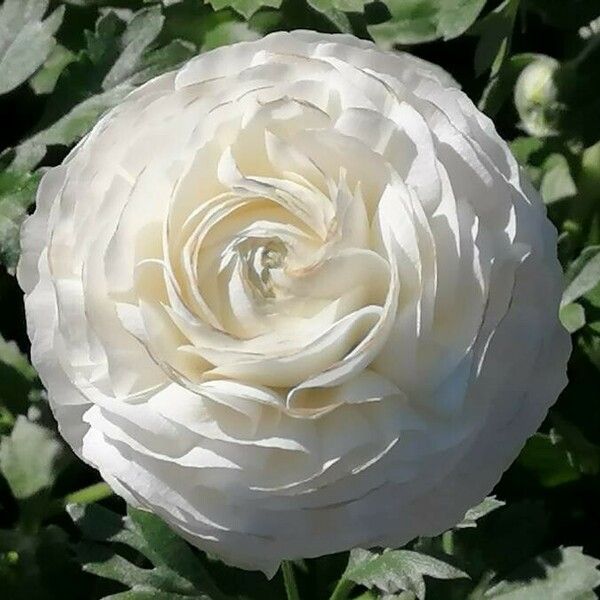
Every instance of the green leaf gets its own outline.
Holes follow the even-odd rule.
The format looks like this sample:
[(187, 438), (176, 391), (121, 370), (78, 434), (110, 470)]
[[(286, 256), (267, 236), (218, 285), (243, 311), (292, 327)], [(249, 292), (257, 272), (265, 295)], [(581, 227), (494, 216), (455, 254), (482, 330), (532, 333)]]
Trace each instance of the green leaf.
[(93, 126), (103, 113), (120, 102), (134, 88), (129, 84), (124, 84), (91, 97), (77, 105), (52, 125), (28, 139), (18, 146), (14, 166), (30, 166), (43, 158), (47, 146), (55, 144), (69, 146), (85, 135)]
[(466, 573), (442, 561), (427, 555), (407, 550), (387, 550), (380, 554), (360, 549), (351, 550), (349, 563), (343, 577), (369, 588), (376, 587), (384, 592), (395, 593), (404, 590), (411, 591), (421, 600), (425, 597), (425, 587), (424, 576), (440, 579), (446, 579), (469, 578)]
[(485, 0), (458, 0), (452, 3), (445, 0), (384, 0), (392, 16), (389, 21), (367, 27), (369, 32), (380, 45), (388, 48), (398, 44), (415, 44), (432, 41), (441, 38), (448, 40), (457, 37), (466, 31), (473, 23), (485, 5)]
[(553, 153), (544, 161), (542, 168), (543, 174), (540, 189), (541, 194), (545, 204), (549, 204), (577, 196), (577, 189), (572, 177), (569, 164), (565, 157), (561, 154)]
[(562, 438), (555, 431), (549, 434), (538, 433), (529, 438), (518, 459), (519, 464), (532, 472), (544, 487), (554, 487), (577, 480), (581, 477), (581, 473), (574, 465), (567, 451), (562, 442)]
[(97, 504), (68, 504), (66, 509), (70, 517), (81, 530), (86, 539), (101, 542), (122, 543), (136, 550), (145, 556), (150, 552), (144, 539), (127, 527), (123, 517)]
[(19, 349), (16, 343), (12, 341), (6, 341), (0, 334), (0, 411), (2, 424), (12, 426), (14, 421), (14, 415), (19, 412), (24, 413), (29, 406), (29, 396), (37, 381), (37, 375), (27, 358)]
[(173, 572), (167, 569), (157, 567), (148, 569), (137, 566), (128, 560), (113, 552), (110, 548), (97, 544), (83, 543), (78, 546), (77, 552), (78, 557), (83, 564), (84, 571), (92, 574), (119, 582), (134, 590), (149, 588), (171, 593), (189, 596), (193, 594), (194, 589), (191, 583), (179, 577)]
[(158, 6), (138, 11), (129, 23), (121, 39), (122, 50), (119, 56), (102, 82), (102, 89), (107, 90), (114, 88), (125, 81), (137, 71), (144, 53), (161, 31), (164, 21), (164, 17)]
[(183, 40), (175, 39), (165, 46), (150, 52), (145, 55), (139, 66), (139, 71), (132, 78), (132, 82), (136, 84), (145, 82), (155, 76), (159, 75), (192, 58), (196, 53), (196, 47), (191, 43)]
[(233, 9), (247, 19), (248, 19), (261, 8), (265, 7), (274, 8), (278, 8), (281, 6), (282, 0), (204, 0), (212, 6), (214, 10), (219, 10), (227, 8)]
[(561, 302), (561, 306), (565, 306), (573, 302), (593, 289), (600, 281), (600, 246), (589, 246), (583, 250), (579, 257), (570, 265), (565, 275), (566, 283), (566, 287)]
[(104, 597), (103, 600), (211, 600), (210, 598), (204, 595), (200, 596), (196, 595), (184, 595), (161, 591), (144, 585), (142, 588), (138, 587), (137, 589), (123, 592)]
[[(0, 335), (0, 364), (15, 371), (22, 378), (30, 384), (36, 379), (36, 372), (25, 355), (19, 349), (17, 345), (14, 341), (6, 341)], [(1, 382), (3, 378), (0, 378), (0, 390), (2, 390), (2, 386)]]
[(179, 40), (173, 40), (160, 49), (151, 48), (163, 26), (164, 18), (158, 6), (136, 12), (127, 24), (113, 12), (108, 12), (97, 21), (95, 33), (86, 32), (86, 49), (79, 53), (77, 60), (68, 65), (59, 79), (49, 107), (49, 113), (44, 119), (52, 123), (17, 146), (13, 167), (32, 169), (43, 157), (48, 145), (70, 146), (90, 130), (102, 114), (123, 100), (129, 92), (152, 77), (168, 71), (195, 54), (195, 45)]
[(35, 93), (39, 95), (44, 94), (48, 94), (52, 92), (60, 75), (67, 65), (76, 60), (75, 55), (69, 50), (58, 43), (53, 49), (43, 65), (29, 81), (30, 84)]
[(128, 522), (132, 530), (145, 540), (148, 549), (145, 554), (155, 565), (160, 565), (168, 568), (195, 584), (199, 590), (203, 588), (207, 575), (204, 569), (186, 542), (176, 534), (160, 519), (148, 511), (137, 510), (130, 507), (128, 511)]
[(498, 113), (508, 98), (512, 97), (515, 84), (521, 72), (530, 64), (541, 55), (530, 53), (514, 55), (503, 61), (497, 72), (492, 75), (483, 92), (478, 104), (479, 108), (488, 115), (492, 117)]
[(307, 0), (309, 6), (323, 15), (342, 32), (352, 33), (352, 25), (347, 15), (343, 11), (333, 7), (331, 0)]
[(469, 33), (480, 37), (475, 51), (474, 64), (477, 77), (482, 74), (489, 68), (492, 67), (492, 76), (495, 76), (509, 53), (513, 27), (520, 0), (506, 0), (474, 25)]
[(19, 232), (21, 224), (27, 214), (27, 209), (33, 203), (40, 175), (10, 169), (0, 172), (0, 262), (6, 266), (9, 271), (13, 272), (16, 266), (19, 254)]
[(64, 13), (64, 6), (58, 7), (46, 20), (42, 20), (50, 0), (6, 0), (0, 8), (0, 94), (4, 94), (12, 90), (28, 79), (44, 62), (56, 43), (54, 36), (62, 22)]
[(455, 529), (472, 528), (477, 526), (476, 521), (482, 518), (493, 511), (505, 505), (505, 502), (496, 499), (495, 496), (490, 496), (478, 505), (468, 510), (462, 521), (455, 526)]
[(593, 557), (585, 555), (580, 547), (565, 547), (543, 554), (530, 563), (516, 571), (506, 580), (495, 585), (484, 594), (484, 599), (505, 600), (538, 600), (545, 598), (576, 600), (592, 600), (597, 597), (593, 590), (600, 584), (599, 560)]
[(561, 442), (568, 454), (570, 462), (582, 473), (593, 475), (597, 475), (600, 471), (600, 447), (590, 442), (578, 427), (553, 412), (551, 415), (551, 419), (554, 426), (552, 431), (555, 436), (560, 436)]
[[(128, 507), (128, 516), (122, 517), (96, 504), (80, 505), (67, 505), (67, 511), (87, 540), (100, 543), (84, 543), (79, 550), (79, 558), (84, 564), (84, 570), (102, 577), (118, 581), (131, 588), (136, 593), (158, 593), (183, 594), (189, 597), (217, 600), (225, 600), (225, 596), (216, 588), (199, 558), (185, 541), (178, 536), (159, 518), (149, 512)], [(129, 559), (116, 553), (118, 546), (109, 546), (108, 544), (123, 544), (135, 550), (152, 563), (153, 567), (146, 569), (132, 563)]]
[(578, 187), (580, 191), (580, 195), (584, 198), (593, 200), (600, 199), (600, 141), (595, 144), (585, 149), (582, 155), (581, 164), (581, 169), (578, 180)]
[(586, 321), (585, 312), (582, 306), (576, 303), (571, 303), (560, 307), (559, 316), (562, 324), (570, 334), (574, 333), (583, 327)]
[(545, 145), (545, 141), (534, 137), (518, 137), (510, 143), (511, 150), (519, 162), (524, 166), (528, 165), (532, 161), (532, 157), (544, 149)]
[(362, 13), (366, 4), (373, 2), (373, 0), (329, 0), (329, 4), (335, 9), (345, 12), (357, 12)]
[(202, 47), (202, 51), (207, 51), (225, 45), (243, 41), (250, 41), (260, 38), (259, 34), (251, 29), (246, 22), (234, 21), (226, 21), (217, 25), (206, 33)]
[(3, 438), (0, 447), (0, 470), (6, 479), (15, 498), (22, 500), (31, 497), (39, 492), (52, 486), (61, 467), (61, 459), (63, 455), (63, 447), (54, 434), (50, 430), (28, 421), (24, 416), (19, 416), (10, 435)]

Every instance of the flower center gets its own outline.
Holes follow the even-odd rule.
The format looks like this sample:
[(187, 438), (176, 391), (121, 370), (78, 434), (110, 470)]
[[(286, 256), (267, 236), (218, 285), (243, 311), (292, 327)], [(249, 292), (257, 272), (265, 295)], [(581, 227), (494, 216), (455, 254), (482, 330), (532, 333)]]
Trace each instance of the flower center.
[(271, 275), (271, 270), (282, 269), (285, 264), (288, 250), (283, 241), (276, 237), (271, 239), (259, 238), (246, 238), (237, 245), (237, 251), (244, 264), (244, 272), (248, 283), (257, 299), (276, 298), (276, 290)]

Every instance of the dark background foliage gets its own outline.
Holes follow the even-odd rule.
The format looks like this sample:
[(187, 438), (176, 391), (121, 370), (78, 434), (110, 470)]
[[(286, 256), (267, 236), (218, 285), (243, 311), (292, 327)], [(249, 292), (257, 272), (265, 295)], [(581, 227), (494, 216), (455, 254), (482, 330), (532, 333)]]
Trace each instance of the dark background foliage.
[(297, 598), (280, 573), (270, 583), (261, 575), (232, 569), (186, 545), (153, 516), (129, 509), (109, 492), (96, 473), (75, 458), (58, 436), (39, 381), (29, 362), (22, 297), (13, 273), (19, 255), (18, 228), (32, 206), (39, 178), (46, 168), (58, 164), (100, 116), (136, 85), (204, 50), (282, 29), (308, 28), (326, 32), (343, 31), (374, 40), (384, 47), (406, 49), (447, 69), (483, 111), (491, 116), (540, 191), (559, 233), (559, 256), (566, 272), (561, 320), (573, 335), (574, 349), (569, 368), (570, 383), (544, 423), (497, 486), (495, 496), (467, 515), (467, 521), (436, 539), (417, 539), (402, 550), (351, 553), (292, 564), (302, 599), (391, 598), (539, 600), (596, 598), (600, 549), (600, 129), (600, 1), (591, 0), (185, 0), (4, 0), (0, 12), (0, 459), (0, 597), (12, 599), (95, 599), (109, 596), (129, 600), (195, 598)]

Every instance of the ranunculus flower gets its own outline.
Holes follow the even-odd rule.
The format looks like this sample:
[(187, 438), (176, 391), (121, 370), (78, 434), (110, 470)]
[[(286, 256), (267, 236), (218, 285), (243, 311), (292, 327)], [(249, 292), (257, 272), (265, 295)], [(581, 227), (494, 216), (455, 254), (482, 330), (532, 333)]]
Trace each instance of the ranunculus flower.
[(129, 503), (156, 512), (189, 541), (235, 565), (273, 573), (282, 558), (313, 557), (358, 546), (399, 546), (419, 534), (434, 535), (454, 524), (491, 489), (563, 388), (570, 340), (557, 319), (562, 277), (555, 250), (556, 235), (538, 196), (489, 122), (442, 69), (405, 54), (387, 53), (353, 37), (293, 31), (211, 51), (139, 88), (106, 115), (60, 166), (46, 173), (39, 190), (36, 213), (24, 224), (19, 279), (25, 293), (32, 353), (64, 438)]

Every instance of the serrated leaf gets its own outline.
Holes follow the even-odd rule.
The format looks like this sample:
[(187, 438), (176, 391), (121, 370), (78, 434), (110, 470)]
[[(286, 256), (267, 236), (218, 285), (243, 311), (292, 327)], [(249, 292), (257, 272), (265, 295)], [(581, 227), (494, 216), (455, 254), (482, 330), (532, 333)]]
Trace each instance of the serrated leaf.
[(600, 584), (599, 560), (593, 557), (585, 555), (580, 547), (567, 547), (543, 554), (530, 563), (516, 571), (506, 580), (500, 582), (485, 592), (483, 598), (497, 600), (539, 600), (543, 598), (550, 598), (576, 600), (593, 600), (596, 596), (593, 590)]
[(456, 529), (469, 528), (477, 527), (477, 521), (495, 510), (505, 505), (505, 502), (496, 499), (495, 496), (486, 497), (483, 502), (467, 511), (462, 521), (455, 526)]
[(43, 158), (47, 145), (71, 145), (85, 135), (97, 121), (103, 113), (117, 104), (130, 92), (135, 88), (131, 85), (126, 83), (100, 94), (91, 97), (77, 105), (51, 126), (28, 139), (17, 147), (16, 155), (13, 165), (17, 167), (29, 167)]
[(307, 0), (309, 6), (323, 15), (342, 32), (352, 33), (352, 26), (348, 17), (345, 12), (332, 6), (331, 0)]
[[(85, 570), (100, 576), (118, 581), (132, 588), (132, 592), (143, 593), (154, 591), (161, 594), (184, 594), (188, 597), (201, 598), (208, 600), (224, 600), (225, 596), (215, 587), (202, 563), (187, 543), (171, 530), (160, 518), (149, 512), (128, 507), (128, 515), (124, 518), (103, 507), (91, 504), (83, 506), (71, 504), (67, 506), (67, 512), (78, 526), (87, 540), (104, 543), (85, 543), (80, 549), (79, 555)], [(125, 544), (138, 552), (152, 563), (153, 568), (146, 569), (138, 566), (116, 553), (118, 546), (109, 546), (108, 544)]]
[(193, 585), (188, 581), (180, 577), (174, 572), (168, 569), (159, 567), (149, 568), (143, 568), (135, 565), (128, 560), (113, 552), (110, 548), (97, 544), (83, 543), (78, 546), (77, 553), (85, 571), (92, 574), (119, 582), (134, 590), (148, 588), (170, 593), (191, 596), (194, 591)]
[(201, 48), (203, 52), (225, 45), (245, 41), (255, 40), (259, 38), (259, 34), (251, 29), (246, 22), (235, 21), (226, 21), (219, 24), (207, 31), (204, 38), (204, 42)]
[(219, 10), (228, 8), (232, 9), (247, 19), (254, 15), (259, 10), (265, 7), (274, 8), (278, 8), (281, 6), (282, 0), (205, 0), (215, 10)]
[(432, 41), (441, 38), (448, 40), (457, 37), (466, 31), (473, 23), (485, 5), (485, 0), (459, 0), (455, 2), (449, 2), (445, 0), (384, 0), (390, 12), (392, 18), (386, 22), (369, 26), (368, 31), (381, 46), (389, 47), (399, 44), (415, 44)]
[(162, 28), (164, 18), (158, 6), (136, 12), (129, 23), (125, 23), (114, 11), (107, 12), (98, 21), (94, 32), (85, 31), (87, 48), (80, 52), (76, 61), (68, 65), (59, 79), (54, 93), (50, 96), (48, 113), (44, 120), (52, 123), (20, 144), (16, 149), (16, 155), (11, 166), (22, 169), (31, 169), (42, 159), (49, 145), (71, 146), (90, 130), (102, 114), (120, 102), (130, 91), (150, 78), (172, 69), (195, 54), (195, 45), (181, 40), (173, 40), (161, 48), (155, 49), (151, 48)]
[(80, 528), (86, 539), (101, 542), (122, 543), (136, 550), (145, 556), (150, 552), (144, 539), (140, 537), (138, 533), (126, 528), (123, 518), (119, 515), (97, 504), (80, 505), (76, 504), (69, 504), (66, 508), (67, 512), (76, 525)]
[(560, 321), (570, 334), (574, 333), (583, 327), (586, 321), (585, 312), (582, 306), (576, 303), (571, 303), (560, 307), (559, 315)]
[(351, 550), (350, 560), (343, 577), (368, 588), (375, 587), (386, 593), (394, 593), (405, 590), (412, 592), (421, 600), (425, 597), (425, 585), (424, 576), (440, 579), (446, 579), (469, 578), (466, 573), (442, 561), (427, 555), (407, 550), (387, 550), (380, 554), (360, 549)]
[(44, 94), (48, 94), (52, 92), (61, 73), (65, 69), (67, 65), (76, 60), (75, 55), (69, 50), (60, 44), (56, 44), (50, 54), (42, 66), (29, 81), (30, 84), (35, 93), (39, 95)]
[(573, 302), (593, 289), (600, 281), (600, 246), (589, 246), (583, 250), (579, 257), (570, 265), (565, 275), (566, 283), (566, 287), (561, 300), (561, 306), (565, 306)]
[(129, 22), (121, 40), (122, 50), (118, 58), (102, 82), (102, 88), (106, 90), (111, 89), (122, 83), (130, 77), (138, 70), (140, 62), (145, 51), (156, 38), (161, 31), (164, 21), (164, 17), (159, 7), (153, 7), (136, 12), (133, 19)]
[(24, 416), (19, 416), (10, 435), (3, 438), (0, 447), (0, 472), (4, 475), (15, 498), (22, 500), (29, 498), (39, 492), (52, 486), (60, 469), (63, 452), (63, 447), (54, 434), (50, 430), (28, 421)]
[(0, 8), (0, 94), (4, 94), (12, 90), (28, 79), (44, 62), (56, 43), (54, 36), (62, 22), (64, 14), (64, 5), (54, 10), (45, 20), (41, 20), (48, 7), (48, 0), (6, 0)]
[(140, 64), (139, 69), (132, 78), (132, 82), (137, 85), (178, 66), (182, 63), (191, 58), (196, 54), (196, 47), (191, 43), (183, 40), (175, 39), (165, 46), (148, 53)]
[(39, 179), (39, 175), (12, 169), (0, 171), (0, 262), (6, 266), (9, 272), (13, 272), (18, 259), (20, 246), (19, 237), (20, 226), (27, 214), (27, 209), (33, 202)]
[(128, 511), (129, 523), (130, 528), (145, 540), (148, 549), (145, 555), (156, 565), (162, 565), (172, 570), (196, 585), (202, 590), (206, 580), (206, 572), (186, 542), (176, 534), (160, 519), (148, 511), (138, 510), (130, 507)]

